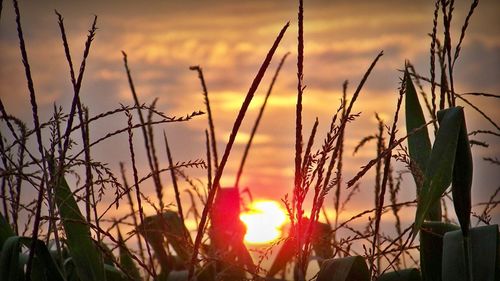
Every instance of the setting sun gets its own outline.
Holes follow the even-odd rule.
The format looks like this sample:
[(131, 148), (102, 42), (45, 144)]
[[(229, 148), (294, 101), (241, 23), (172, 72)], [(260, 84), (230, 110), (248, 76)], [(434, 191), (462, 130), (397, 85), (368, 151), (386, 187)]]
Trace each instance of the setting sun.
[(285, 223), (287, 219), (286, 213), (280, 205), (276, 201), (268, 200), (264, 200), (260, 201), (253, 201), (248, 207), (248, 211), (242, 213), (240, 216), (241, 221), (246, 225), (247, 231), (243, 241), (253, 244), (263, 244), (271, 242), (279, 238), (282, 232), (281, 228)]

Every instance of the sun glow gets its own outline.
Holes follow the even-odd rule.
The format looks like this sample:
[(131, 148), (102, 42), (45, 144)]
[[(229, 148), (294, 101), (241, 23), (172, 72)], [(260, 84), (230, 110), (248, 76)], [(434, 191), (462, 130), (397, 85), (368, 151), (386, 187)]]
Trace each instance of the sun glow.
[(244, 241), (251, 244), (265, 244), (273, 241), (279, 238), (282, 232), (281, 228), (285, 223), (287, 219), (287, 215), (281, 206), (276, 201), (268, 200), (259, 200), (251, 203), (248, 207), (248, 211), (241, 213), (240, 220), (245, 224), (247, 229)]

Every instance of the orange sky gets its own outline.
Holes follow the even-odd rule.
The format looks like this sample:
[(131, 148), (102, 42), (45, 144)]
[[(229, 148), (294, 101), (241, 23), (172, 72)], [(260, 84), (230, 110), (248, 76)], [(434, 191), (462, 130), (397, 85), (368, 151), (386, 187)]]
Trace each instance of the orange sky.
[[(216, 125), (218, 151), (222, 153), (237, 112), (254, 76), (281, 27), (289, 20), (291, 25), (248, 112), (222, 180), (223, 187), (232, 185), (245, 143), (279, 58), (288, 51), (292, 52), (276, 84), (248, 159), (242, 180), (242, 186), (248, 186), (254, 197), (279, 200), (292, 191), (293, 175), (296, 69), (296, 5), (295, 1), (165, 1), (85, 1), (69, 4), (64, 1), (33, 2), (21, 1), (22, 20), (42, 120), (50, 118), (54, 101), (68, 109), (72, 95), (69, 76), (53, 8), (63, 14), (75, 64), (79, 64), (84, 43), (93, 15), (98, 14), (98, 30), (87, 65), (81, 96), (93, 115), (133, 102), (122, 63), (121, 50), (126, 51), (141, 103), (150, 103), (158, 97), (157, 108), (169, 115), (179, 116), (198, 110), (205, 110), (197, 74), (187, 68), (191, 65), (201, 65), (204, 71)], [(354, 109), (363, 115), (347, 128), (344, 181), (349, 180), (359, 168), (373, 158), (375, 153), (373, 145), (367, 146), (354, 157), (351, 152), (361, 138), (376, 132), (375, 111), (391, 124), (397, 93), (398, 81), (405, 59), (410, 60), (422, 75), (428, 76), (429, 50), (433, 6), (431, 1), (356, 1), (356, 5), (346, 1), (305, 1), (305, 56), (304, 135), (308, 134), (315, 118), (319, 117), (320, 123), (317, 144), (325, 134), (329, 121), (339, 104), (343, 80), (349, 80), (349, 96), (377, 53), (383, 49), (384, 54), (368, 81)], [(455, 72), (455, 90), (460, 93), (473, 91), (499, 94), (500, 90), (500, 2), (490, 0), (481, 2), (472, 19)], [(22, 118), (31, 126), (28, 95), (21, 63), (11, 4), (7, 1), (4, 5), (0, 22), (0, 96), (10, 113)], [(165, 129), (170, 139), (174, 162), (205, 158), (204, 130), (207, 126), (206, 114), (186, 123), (157, 126), (157, 137)], [(474, 147), (475, 178), (473, 203), (487, 200), (500, 181), (498, 168), (482, 160), (483, 156), (500, 157), (500, 143), (497, 138), (480, 136), (480, 140), (489, 142), (490, 148)], [(95, 147), (91, 154), (94, 159), (109, 163), (115, 170), (123, 160), (131, 170), (125, 134)], [(372, 207), (373, 179), (370, 172), (362, 181), (361, 192), (354, 198), (346, 215)], [(91, 139), (96, 139), (108, 132), (126, 126), (125, 115), (96, 122), (91, 129)], [(470, 98), (496, 121), (500, 120), (499, 102), (495, 99)], [(480, 129), (496, 130), (471, 108), (466, 107), (469, 131)], [(457, 38), (469, 4), (458, 1), (454, 16), (453, 37)], [(399, 200), (403, 201), (415, 197), (413, 181), (407, 177)], [(169, 175), (165, 174), (162, 181), (167, 184), (166, 201), (174, 204)], [(162, 168), (167, 166), (162, 138), (157, 138)], [(140, 174), (145, 175), (148, 166), (143, 154), (138, 156)], [(189, 169), (191, 176), (204, 179), (205, 170)], [(141, 133), (136, 132), (136, 148), (142, 149)], [(404, 135), (404, 120), (400, 121), (399, 137)], [(149, 182), (142, 187), (154, 197)], [(412, 211), (402, 215), (409, 220), (414, 216)], [(400, 164), (396, 164), (397, 171), (405, 168)]]

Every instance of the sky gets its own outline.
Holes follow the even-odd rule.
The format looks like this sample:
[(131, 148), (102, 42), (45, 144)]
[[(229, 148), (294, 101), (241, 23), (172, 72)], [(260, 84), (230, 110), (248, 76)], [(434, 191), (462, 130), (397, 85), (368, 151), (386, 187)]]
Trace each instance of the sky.
[[(96, 14), (98, 30), (91, 49), (80, 95), (91, 116), (133, 103), (122, 61), (122, 50), (128, 54), (129, 63), (141, 104), (149, 104), (158, 97), (156, 108), (169, 116), (182, 116), (197, 110), (205, 111), (201, 87), (196, 73), (189, 70), (189, 66), (199, 65), (203, 68), (214, 118), (217, 143), (220, 158), (242, 101), (260, 65), (282, 26), (289, 21), (291, 25), (282, 41), (247, 113), (221, 181), (223, 187), (232, 186), (245, 144), (279, 59), (287, 52), (291, 52), (276, 83), (248, 158), (241, 184), (250, 190), (254, 198), (265, 198), (279, 201), (287, 193), (291, 195), (293, 184), (296, 84), (297, 3), (293, 1), (190, 1), (21, 1), (22, 23), (37, 96), (40, 118), (47, 121), (51, 116), (54, 102), (68, 110), (72, 99), (72, 89), (54, 8), (63, 15), (74, 64), (79, 65), (88, 30)], [(398, 94), (399, 78), (406, 59), (414, 64), (418, 73), (429, 77), (429, 53), (433, 6), (432, 1), (319, 1), (305, 1), (305, 10), (304, 121), (304, 139), (308, 136), (315, 118), (320, 121), (317, 143), (325, 136), (330, 120), (340, 103), (343, 81), (349, 80), (348, 97), (352, 94), (368, 66), (380, 51), (384, 53), (368, 80), (353, 110), (362, 114), (346, 129), (343, 183), (352, 178), (358, 169), (376, 156), (374, 143), (369, 144), (353, 156), (353, 149), (363, 137), (376, 133), (376, 112), (390, 125)], [(485, 0), (480, 3), (473, 16), (455, 70), (455, 89), (457, 93), (477, 92), (500, 94), (500, 2)], [(0, 96), (8, 111), (32, 126), (29, 98), (19, 52), (12, 5), (5, 0), (0, 21)], [(161, 135), (164, 129), (169, 138), (174, 161), (205, 159), (205, 131), (208, 117), (204, 115), (187, 122), (156, 126), (156, 140), (162, 168), (168, 165)], [(499, 186), (500, 178), (498, 167), (484, 161), (483, 157), (500, 158), (500, 143), (498, 138), (480, 134), (475, 139), (489, 143), (489, 148), (473, 146), (474, 167), (473, 204), (486, 201)], [(92, 159), (107, 163), (119, 176), (118, 163), (124, 162), (132, 182), (131, 166), (126, 135), (121, 135), (95, 146), (92, 152)], [(373, 173), (369, 172), (361, 182), (360, 192), (355, 196), (344, 213), (345, 218), (373, 206)], [(91, 139), (97, 139), (110, 131), (125, 127), (128, 119), (123, 115), (96, 121), (90, 128)], [(470, 100), (498, 123), (500, 116), (498, 99), (471, 96)], [(469, 6), (469, 1), (457, 1), (451, 30), (455, 45)], [(469, 131), (481, 129), (499, 131), (466, 104), (465, 109)], [(147, 174), (147, 163), (143, 150), (140, 130), (135, 132), (139, 174)], [(399, 198), (400, 202), (416, 198), (413, 180), (407, 176)], [(175, 203), (169, 175), (164, 174), (162, 179), (166, 186), (165, 202)], [(204, 181), (206, 170), (188, 169), (189, 174)], [(411, 221), (414, 216), (414, 208), (402, 212), (403, 221)], [(154, 199), (152, 183), (147, 181), (141, 188)], [(400, 118), (398, 137), (404, 136), (404, 118)], [(109, 216), (119, 216), (124, 210), (110, 210)], [(395, 170), (405, 170), (404, 165), (395, 162)], [(326, 202), (328, 212), (332, 207), (331, 195)], [(29, 197), (36, 193), (27, 190), (25, 196)], [(181, 188), (189, 188), (183, 182)]]

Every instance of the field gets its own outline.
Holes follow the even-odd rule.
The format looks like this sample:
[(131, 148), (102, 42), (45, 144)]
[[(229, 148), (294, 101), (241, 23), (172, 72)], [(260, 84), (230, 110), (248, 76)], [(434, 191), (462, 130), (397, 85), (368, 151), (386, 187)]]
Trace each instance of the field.
[[(14, 2), (2, 6), (0, 22), (1, 71), (0, 84), (0, 280), (319, 280), (498, 280), (500, 276), (498, 141), (500, 134), (498, 106), (498, 41), (500, 33), (494, 22), (497, 3), (438, 1), (434, 3), (387, 6), (365, 2), (351, 5), (339, 3), (241, 3), (167, 3), (141, 6), (125, 1), (116, 13), (112, 4), (92, 5), (52, 3), (50, 9), (42, 5)], [(86, 15), (88, 7), (100, 10), (104, 15)]]

